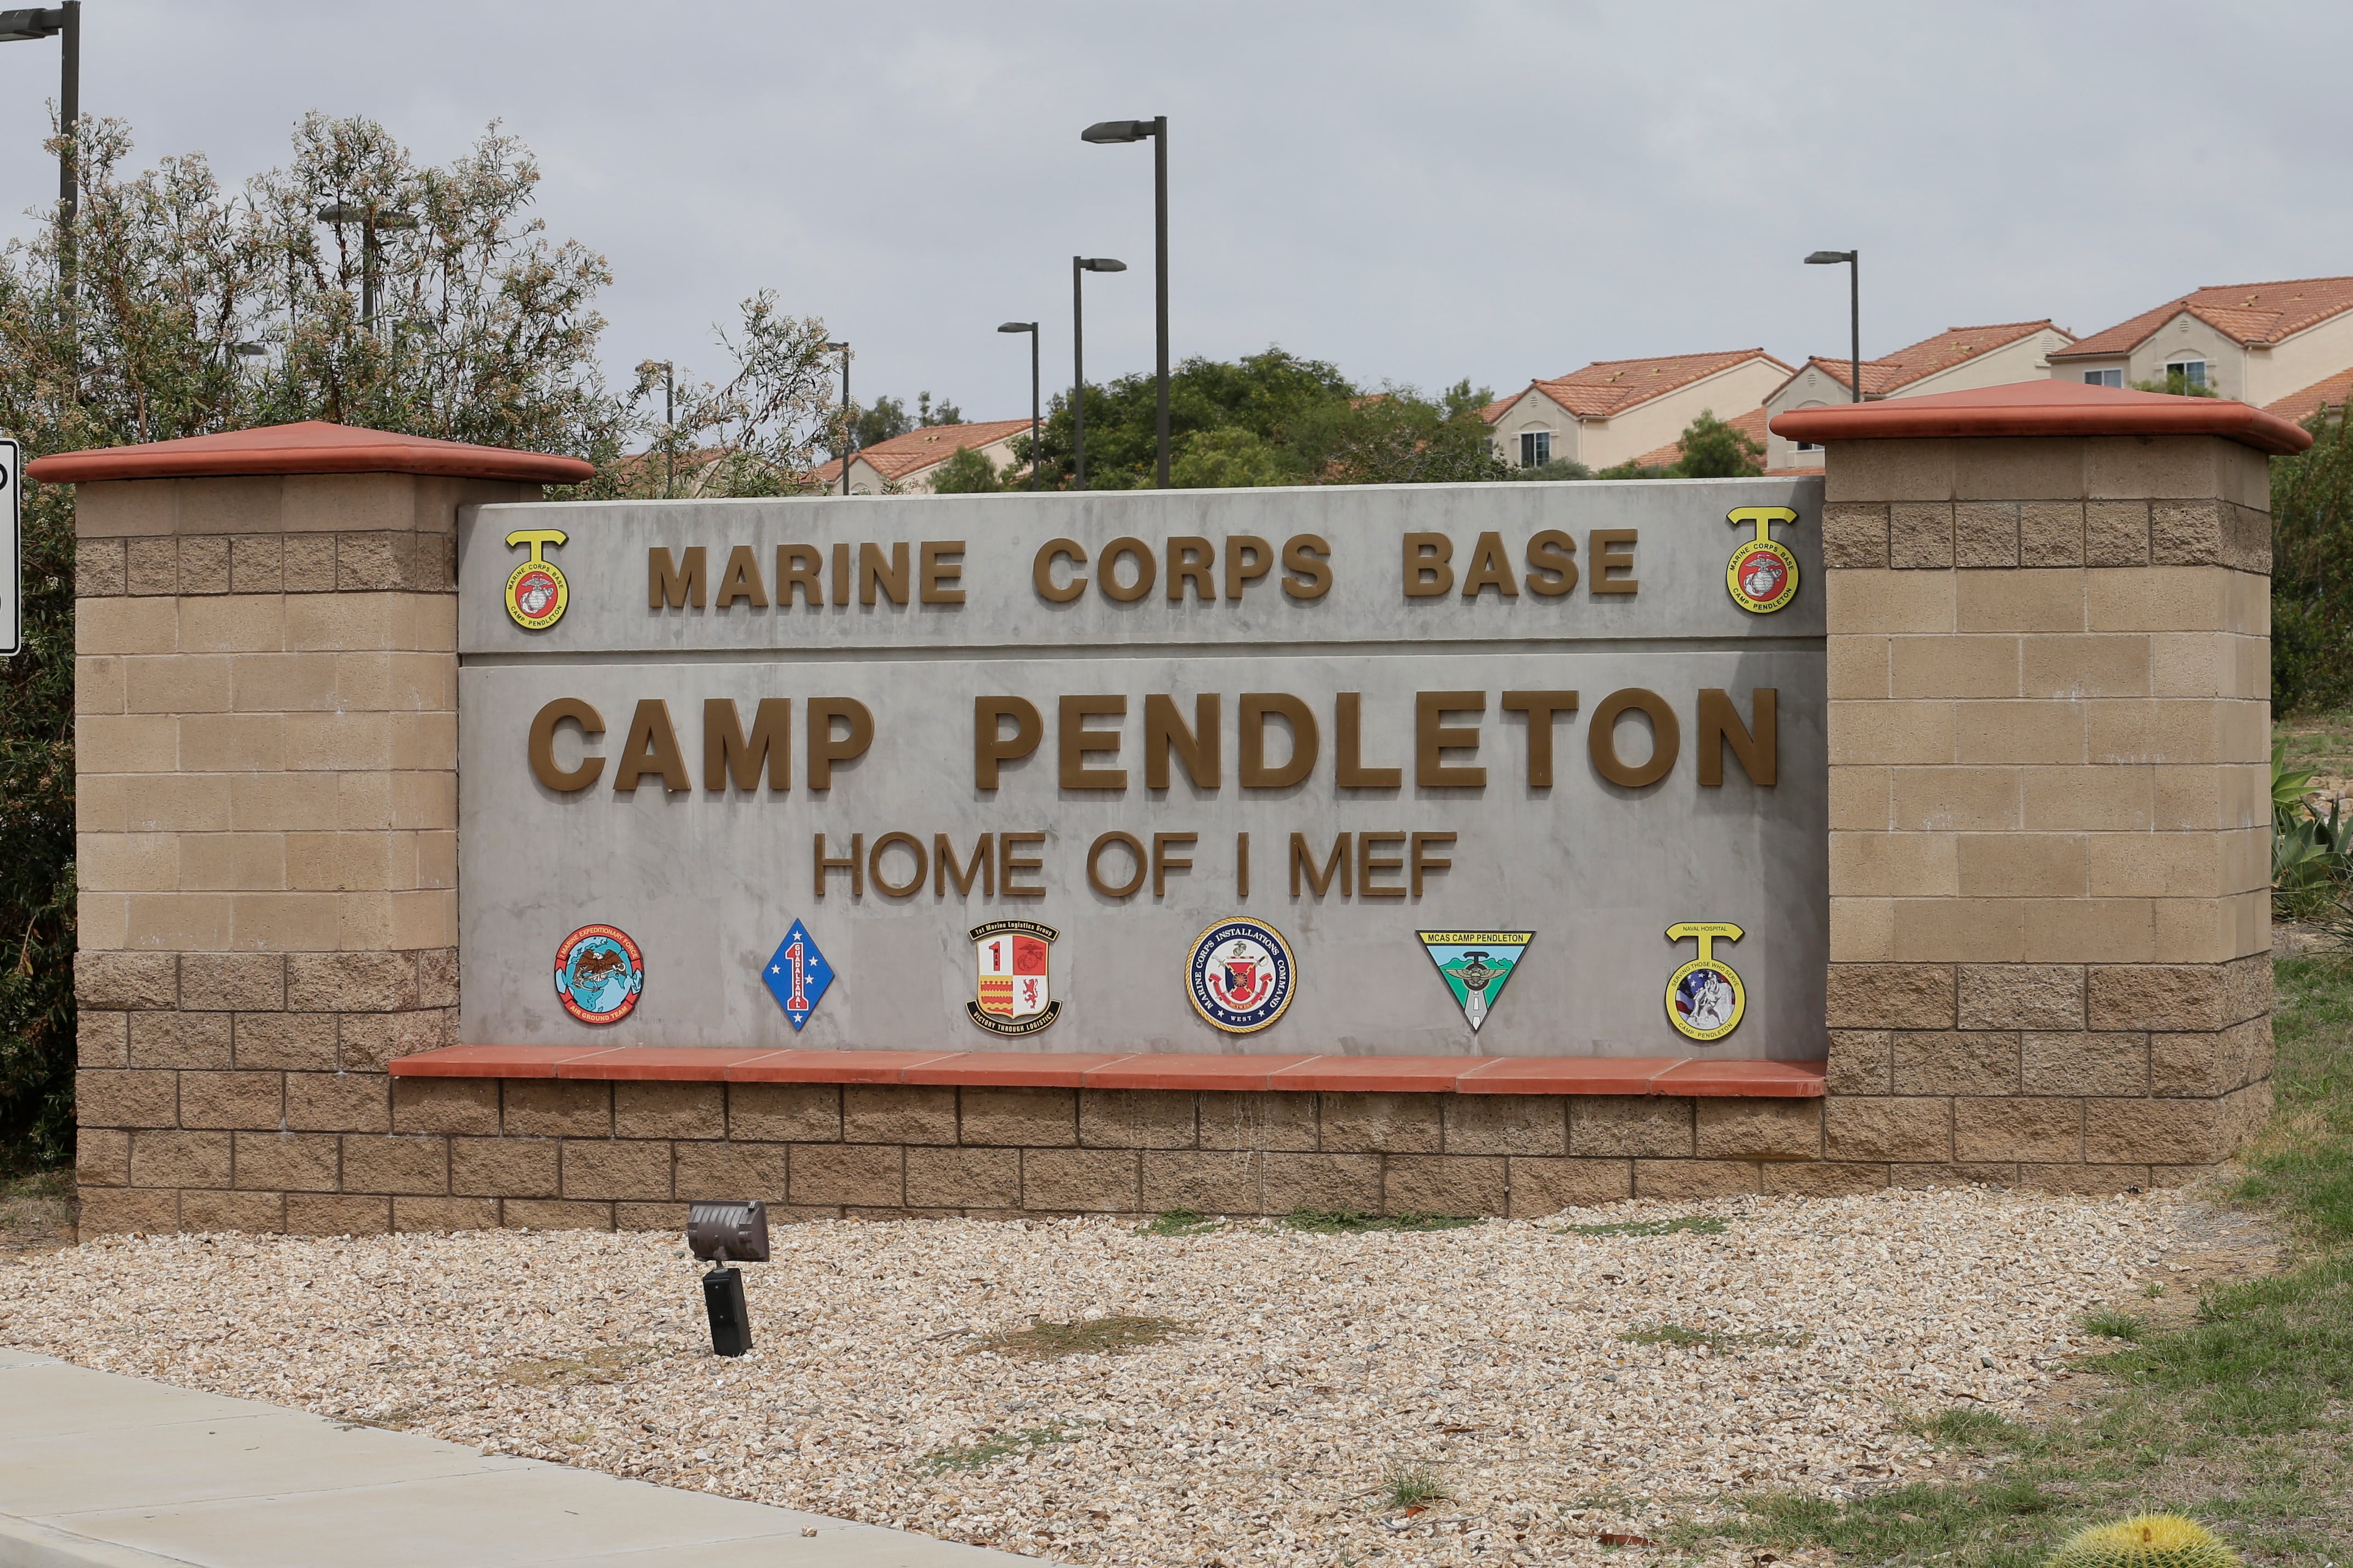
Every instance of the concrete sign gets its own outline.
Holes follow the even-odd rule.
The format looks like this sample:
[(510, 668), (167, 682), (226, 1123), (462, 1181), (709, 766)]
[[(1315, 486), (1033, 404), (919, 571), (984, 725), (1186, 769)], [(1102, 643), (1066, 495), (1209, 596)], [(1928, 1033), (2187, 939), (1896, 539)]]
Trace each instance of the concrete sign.
[[(459, 526), (461, 1038), (470, 1042), (883, 1049), (1821, 1058), (1829, 893), (1819, 479), (479, 507)], [(1711, 931), (1704, 969), (1681, 925)]]
[(21, 520), (21, 450), (15, 439), (0, 437), (0, 657), (14, 656), (23, 646), (22, 584), (23, 580), (23, 542)]

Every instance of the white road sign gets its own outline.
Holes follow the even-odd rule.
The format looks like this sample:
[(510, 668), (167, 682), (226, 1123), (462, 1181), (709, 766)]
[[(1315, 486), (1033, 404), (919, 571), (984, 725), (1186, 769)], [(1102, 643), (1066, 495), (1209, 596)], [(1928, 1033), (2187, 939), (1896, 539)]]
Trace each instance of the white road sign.
[(21, 650), (23, 635), (20, 447), (15, 440), (0, 437), (0, 657), (11, 656)]

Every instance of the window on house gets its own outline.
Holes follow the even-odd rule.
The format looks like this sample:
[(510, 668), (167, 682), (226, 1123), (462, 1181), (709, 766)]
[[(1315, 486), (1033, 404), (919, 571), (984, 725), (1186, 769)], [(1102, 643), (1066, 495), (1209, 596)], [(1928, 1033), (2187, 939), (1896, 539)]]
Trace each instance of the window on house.
[(1819, 449), (1816, 444), (1810, 441), (1799, 441), (1794, 444), (1794, 450), (1800, 452), (1810, 452)]
[(2178, 372), (2190, 385), (2200, 386), (2206, 385), (2208, 364), (2203, 359), (2180, 359), (2166, 362), (2165, 370), (2168, 378)]
[(2084, 384), (2121, 388), (2123, 382), (2123, 373), (2121, 368), (2101, 370), (2089, 370), (2082, 373)]
[(1552, 432), (1546, 430), (1524, 431), (1520, 437), (1520, 467), (1532, 468), (1543, 466), (1551, 460)]

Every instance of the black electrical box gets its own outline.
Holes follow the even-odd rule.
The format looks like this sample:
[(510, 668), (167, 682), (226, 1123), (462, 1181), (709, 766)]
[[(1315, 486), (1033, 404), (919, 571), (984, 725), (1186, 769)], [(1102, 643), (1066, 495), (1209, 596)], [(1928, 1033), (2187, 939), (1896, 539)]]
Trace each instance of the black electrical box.
[(745, 1354), (753, 1344), (741, 1269), (720, 1267), (704, 1275), (702, 1279), (714, 1354), (732, 1357)]

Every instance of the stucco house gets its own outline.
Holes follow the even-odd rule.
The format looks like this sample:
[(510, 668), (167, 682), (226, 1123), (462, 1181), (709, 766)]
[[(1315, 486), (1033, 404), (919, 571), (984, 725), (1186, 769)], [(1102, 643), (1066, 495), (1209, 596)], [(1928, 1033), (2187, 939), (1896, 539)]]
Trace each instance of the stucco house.
[(1674, 441), (1703, 410), (1730, 421), (1761, 407), (1767, 394), (1790, 375), (1790, 367), (1758, 348), (1707, 353), (1596, 363), (1556, 379), (1533, 381), (1524, 392), (1488, 405), (1480, 412), (1493, 429), (1495, 450), (1512, 467), (1535, 467), (1554, 459), (1572, 459), (1598, 470), (1627, 462)]
[[(1955, 327), (1890, 353), (1864, 361), (1861, 368), (1865, 401), (1932, 395), (2045, 378), (2051, 373), (2054, 354), (2074, 342), (2073, 334), (2046, 320)], [(1768, 417), (1794, 410), (1829, 406), (1852, 401), (1852, 362), (1847, 356), (1814, 356), (1765, 398)], [(1820, 447), (1773, 434), (1767, 442), (1767, 469), (1820, 470), (1824, 457)]]
[(2066, 347), (2051, 356), (2053, 378), (2117, 387), (2162, 378), (2174, 368), (2223, 397), (2263, 407), (2291, 397), (2353, 366), (2353, 276), (2201, 288)]
[[(1030, 420), (1025, 418), (919, 427), (858, 451), (852, 456), (849, 480), (850, 494), (881, 494), (892, 486), (898, 493), (930, 494), (932, 474), (960, 449), (977, 448), (1003, 478), (1015, 467), (1014, 444), (1030, 431)], [(839, 490), (841, 479), (840, 460), (834, 458), (812, 469), (811, 480), (818, 488)]]

